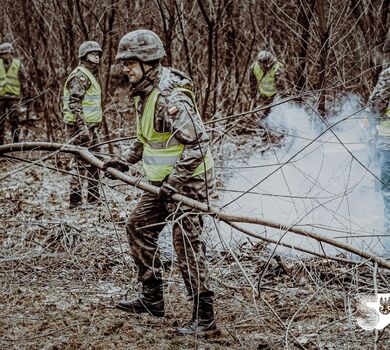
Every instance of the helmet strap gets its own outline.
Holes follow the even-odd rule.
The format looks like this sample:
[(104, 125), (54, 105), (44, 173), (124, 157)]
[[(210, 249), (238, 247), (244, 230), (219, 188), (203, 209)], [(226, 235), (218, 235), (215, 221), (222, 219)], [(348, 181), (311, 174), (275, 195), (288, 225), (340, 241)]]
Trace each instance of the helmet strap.
[(133, 84), (134, 89), (135, 88), (140, 85), (143, 81), (147, 81), (149, 84), (153, 84), (153, 81), (149, 78), (148, 73), (152, 71), (154, 68), (154, 66), (147, 70), (145, 70), (144, 64), (145, 63), (140, 60), (137, 61), (139, 62), (141, 69), (142, 73), (142, 77), (141, 78), (138, 82)]
[(153, 82), (149, 77), (147, 74), (153, 70), (154, 68), (153, 66), (149, 69), (146, 71), (145, 72), (144, 62), (141, 62), (140, 60), (141, 71), (142, 69), (143, 79), (142, 77), (141, 82), (144, 78), (147, 82), (148, 80), (148, 83), (153, 84)]
[(98, 70), (99, 66), (99, 64), (96, 64), (86, 59), (86, 56), (85, 56), (81, 58), (81, 64), (90, 70), (94, 72), (96, 72)]

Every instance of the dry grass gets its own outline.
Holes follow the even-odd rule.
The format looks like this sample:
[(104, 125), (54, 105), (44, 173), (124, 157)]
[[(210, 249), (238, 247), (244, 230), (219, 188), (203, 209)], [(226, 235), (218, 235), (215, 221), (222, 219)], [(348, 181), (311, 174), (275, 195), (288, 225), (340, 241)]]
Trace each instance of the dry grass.
[[(165, 293), (167, 305), (167, 316), (162, 320), (143, 315), (130, 315), (115, 309), (115, 302), (126, 296), (130, 298), (137, 294), (136, 272), (129, 253), (123, 226), (126, 215), (134, 204), (137, 192), (114, 182), (102, 181), (115, 187), (104, 187), (107, 198), (106, 203), (97, 208), (85, 208), (78, 211), (68, 211), (66, 202), (67, 182), (65, 176), (44, 170), (27, 169), (3, 181), (0, 194), (1, 205), (0, 220), (0, 289), (1, 293), (0, 320), (0, 348), (9, 349), (282, 349), (373, 349), (374, 333), (365, 331), (356, 326), (354, 298), (360, 293), (373, 293), (373, 269), (368, 266), (345, 265), (320, 259), (281, 258), (281, 263), (271, 258), (269, 249), (260, 242), (242, 241), (225, 250), (209, 249), (209, 262), (213, 286), (216, 292), (216, 306), (219, 331), (196, 337), (179, 337), (174, 334), (174, 328), (190, 316), (191, 304), (185, 298), (185, 291), (175, 261), (171, 260), (169, 251), (164, 248), (165, 266)], [(379, 271), (377, 275), (378, 292), (389, 292), (389, 272)], [(386, 349), (390, 336), (387, 328), (379, 336), (377, 349)], [(2, 171), (9, 171), (14, 164), (2, 162)]]

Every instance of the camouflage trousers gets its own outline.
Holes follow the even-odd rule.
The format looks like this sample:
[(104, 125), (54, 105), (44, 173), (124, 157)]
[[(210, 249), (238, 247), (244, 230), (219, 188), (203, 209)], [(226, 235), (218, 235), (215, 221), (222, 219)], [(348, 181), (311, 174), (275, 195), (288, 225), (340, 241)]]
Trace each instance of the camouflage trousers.
[[(257, 107), (264, 107), (274, 102), (274, 97), (258, 96), (257, 99)], [(271, 110), (271, 108), (267, 108), (258, 112), (261, 120), (262, 119), (267, 118)]]
[(19, 126), (19, 110), (18, 106), (19, 100), (13, 99), (0, 99), (0, 145), (4, 144), (5, 130), (5, 125), (7, 120), (9, 120), (11, 125), (12, 142), (19, 142), (20, 131)]
[[(100, 201), (99, 182), (99, 169), (76, 156), (71, 158), (71, 165), (70, 167), (77, 176), (71, 176), (69, 185), (70, 187), (70, 204), (73, 205), (82, 203), (82, 186), (86, 179), (87, 182), (87, 203), (94, 203)], [(99, 129), (98, 125), (89, 126), (89, 140), (82, 145), (86, 147), (91, 147), (99, 142), (98, 129)], [(79, 130), (77, 126), (69, 125), (67, 127), (69, 136), (71, 139), (76, 138), (70, 143), (80, 145), (81, 141), (75, 136)], [(101, 148), (97, 147), (93, 149), (97, 153)]]
[(209, 277), (205, 254), (206, 250), (205, 244), (201, 239), (201, 235), (203, 228), (203, 221), (202, 216), (192, 209), (188, 208), (182, 208), (171, 202), (160, 201), (157, 196), (150, 193), (143, 193), (135, 208), (131, 214), (126, 226), (126, 228), (132, 256), (138, 268), (138, 280), (144, 283), (161, 279), (161, 263), (159, 255), (158, 240), (158, 236), (166, 224), (165, 220), (173, 222), (172, 234), (173, 238), (173, 244), (177, 257), (179, 266), (188, 294), (192, 297), (199, 294), (213, 295), (209, 285)]

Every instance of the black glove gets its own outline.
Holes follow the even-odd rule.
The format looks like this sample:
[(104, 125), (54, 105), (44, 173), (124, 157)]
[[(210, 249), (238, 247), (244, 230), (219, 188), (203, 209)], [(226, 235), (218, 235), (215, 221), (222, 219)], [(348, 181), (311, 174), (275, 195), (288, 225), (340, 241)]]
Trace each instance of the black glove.
[(170, 185), (166, 183), (165, 183), (160, 187), (158, 195), (158, 199), (162, 201), (169, 201), (171, 198), (171, 196), (178, 192), (177, 189)]
[[(122, 172), (125, 172), (129, 170), (129, 168), (128, 164), (122, 161), (116, 160), (108, 160), (110, 161), (106, 161), (103, 165), (102, 170), (105, 171), (109, 168), (113, 168), (118, 170)], [(109, 178), (111, 178), (112, 177), (108, 174), (105, 175)]]

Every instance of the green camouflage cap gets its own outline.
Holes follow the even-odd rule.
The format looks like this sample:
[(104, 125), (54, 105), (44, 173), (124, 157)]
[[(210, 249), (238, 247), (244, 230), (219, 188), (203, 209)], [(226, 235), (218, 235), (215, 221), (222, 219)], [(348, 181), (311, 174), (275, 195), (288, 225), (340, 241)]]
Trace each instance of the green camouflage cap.
[(81, 58), (85, 57), (88, 53), (93, 52), (98, 52), (102, 53), (102, 50), (99, 44), (100, 43), (98, 43), (94, 41), (86, 41), (81, 44), (79, 48), (79, 56), (77, 57)]
[(166, 54), (163, 44), (161, 40), (157, 34), (149, 30), (142, 29), (140, 30), (132, 31), (123, 36), (120, 40), (116, 57), (116, 60), (124, 60), (135, 59), (139, 60), (143, 62), (147, 62), (151, 61), (158, 60), (165, 56)]
[(12, 53), (13, 48), (11, 43), (4, 43), (0, 45), (0, 54)]
[(260, 50), (257, 56), (257, 61), (268, 65), (271, 64), (276, 61), (276, 57), (270, 52), (266, 50)]

